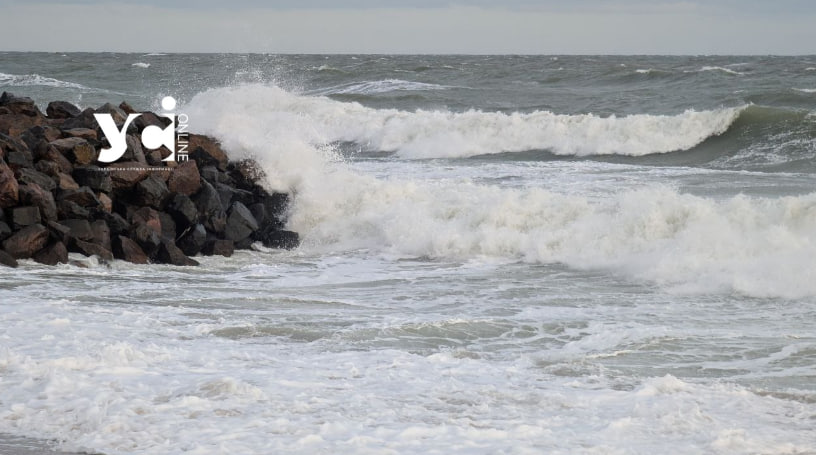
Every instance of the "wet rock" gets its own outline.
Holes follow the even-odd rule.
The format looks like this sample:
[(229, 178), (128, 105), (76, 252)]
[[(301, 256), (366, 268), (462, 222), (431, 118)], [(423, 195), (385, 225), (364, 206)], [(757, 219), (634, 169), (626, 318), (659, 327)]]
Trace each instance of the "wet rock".
[(0, 250), (0, 265), (13, 268), (19, 267), (17, 262), (16, 259), (9, 254), (2, 250)]
[(186, 161), (177, 166), (170, 175), (168, 182), (168, 186), (171, 192), (179, 193), (186, 196), (190, 196), (198, 192), (201, 186), (200, 181), (201, 179), (199, 174), (197, 165), (195, 161)]
[(68, 251), (64, 243), (59, 241), (50, 244), (33, 255), (33, 260), (39, 263), (53, 266), (62, 263), (68, 263)]
[(29, 184), (27, 185), (21, 185), (19, 189), (19, 196), (21, 203), (37, 207), (44, 221), (56, 221), (58, 217), (57, 207), (52, 193), (47, 191), (35, 184)]
[(46, 114), (49, 118), (56, 119), (64, 119), (76, 117), (80, 115), (81, 111), (77, 106), (65, 101), (54, 101), (49, 103), (46, 109)]
[(146, 206), (135, 211), (132, 216), (131, 223), (131, 237), (142, 249), (150, 258), (156, 253), (161, 242), (162, 228), (159, 213), (153, 209)]
[(54, 241), (62, 242), (67, 244), (71, 238), (70, 231), (69, 227), (57, 222), (50, 221), (46, 223), (47, 230), (48, 228), (50, 238)]
[(221, 203), (219, 195), (212, 185), (206, 182), (202, 182), (201, 190), (193, 197), (193, 201), (198, 209), (202, 221), (206, 229), (212, 232), (219, 233), (223, 233), (226, 226), (226, 214)]
[(38, 207), (30, 206), (25, 206), (21, 207), (16, 207), (12, 209), (12, 227), (15, 231), (25, 227), (41, 223), (42, 219), (41, 218), (40, 212)]
[(0, 160), (0, 209), (11, 207), (17, 204), (19, 200), (19, 185), (14, 173), (5, 163)]
[(159, 212), (159, 216), (161, 221), (162, 231), (162, 238), (166, 238), (175, 241), (176, 237), (176, 225), (171, 215), (165, 212)]
[(300, 242), (298, 233), (285, 230), (269, 230), (256, 237), (261, 243), (268, 248), (293, 249), (299, 246)]
[(30, 117), (43, 117), (42, 113), (31, 98), (25, 97), (20, 97), (4, 91), (0, 98), (0, 106), (7, 108), (10, 113)]
[(38, 125), (30, 128), (21, 133), (20, 138), (26, 145), (30, 151), (33, 151), (41, 141), (47, 143), (62, 138), (62, 132), (58, 129), (48, 125)]
[(109, 227), (111, 232), (113, 236), (123, 235), (127, 235), (131, 228), (131, 224), (124, 218), (120, 214), (116, 213), (104, 213), (103, 218)]
[(126, 114), (132, 114), (136, 113), (132, 106), (130, 106), (127, 102), (123, 101), (117, 106)]
[(143, 167), (148, 164), (142, 147), (141, 140), (136, 135), (130, 134), (126, 137), (127, 148), (121, 159), (129, 161), (134, 161), (140, 163)]
[(178, 243), (179, 248), (188, 256), (194, 256), (200, 253), (204, 247), (207, 240), (207, 234), (203, 224), (197, 224), (185, 232)]
[(61, 172), (60, 168), (58, 164), (52, 161), (48, 160), (39, 160), (34, 166), (35, 170), (49, 176), (53, 179)]
[(142, 249), (136, 242), (125, 236), (119, 235), (113, 238), (113, 249), (114, 257), (129, 262), (137, 264), (147, 264), (149, 260), (148, 257)]
[(202, 250), (202, 253), (206, 255), (216, 255), (220, 256), (229, 257), (234, 254), (234, 242), (230, 240), (222, 239), (209, 239)]
[(107, 260), (113, 260), (114, 258), (112, 252), (100, 245), (93, 243), (77, 239), (74, 239), (69, 246), (69, 251), (76, 252), (88, 256), (97, 256), (102, 259)]
[(76, 203), (68, 200), (58, 200), (57, 205), (59, 219), (86, 219), (90, 217), (90, 211)]
[(162, 263), (170, 264), (178, 266), (196, 266), (200, 264), (196, 261), (189, 258), (169, 239), (164, 239), (161, 243), (157, 255), (157, 260)]
[(3, 249), (13, 257), (17, 259), (29, 258), (35, 253), (43, 248), (47, 243), (49, 236), (48, 230), (42, 224), (35, 224), (24, 228), (14, 234), (3, 242)]
[(87, 108), (77, 115), (77, 116), (65, 119), (59, 126), (63, 130), (78, 128), (97, 129), (98, 124), (94, 116), (94, 110), (91, 108)]
[(230, 208), (225, 231), (225, 237), (236, 242), (246, 239), (255, 231), (259, 229), (258, 223), (252, 215), (248, 208), (243, 204), (239, 202), (234, 202)]
[(57, 187), (61, 190), (76, 190), (80, 188), (79, 184), (69, 175), (61, 172), (56, 175)]
[(93, 190), (108, 193), (112, 192), (112, 178), (109, 172), (94, 165), (88, 165), (90, 166), (75, 167), (72, 176), (76, 183), (82, 186), (87, 186)]
[(97, 153), (94, 147), (85, 139), (77, 137), (68, 137), (50, 142), (49, 145), (54, 147), (74, 164), (83, 165), (88, 165), (95, 161), (97, 157)]

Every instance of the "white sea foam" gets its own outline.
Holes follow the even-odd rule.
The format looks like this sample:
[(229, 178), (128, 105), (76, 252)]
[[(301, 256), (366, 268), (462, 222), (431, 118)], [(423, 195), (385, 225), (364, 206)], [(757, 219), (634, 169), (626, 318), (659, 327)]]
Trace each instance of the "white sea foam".
[[(385, 93), (395, 91), (413, 91), (436, 90), (442, 90), (450, 88), (442, 85), (424, 83), (397, 79), (386, 79), (386, 80), (355, 82), (314, 90), (308, 93), (314, 95), (349, 94), (368, 94)], [(322, 66), (320, 70), (324, 70)]]
[(717, 72), (721, 72), (733, 75), (743, 75), (746, 73), (736, 71), (729, 68), (722, 67), (718, 66), (705, 66), (697, 70), (688, 71), (684, 71), (685, 73), (700, 72), (709, 72), (713, 71)]
[(638, 116), (610, 120), (589, 116), (558, 116), (548, 113), (521, 115), (470, 113), (410, 113), (372, 110), (356, 104), (293, 95), (276, 88), (248, 86), (214, 90), (197, 95), (186, 108), (193, 128), (219, 137), (229, 150), (257, 157), (268, 169), (270, 186), (294, 191), (297, 195), (290, 226), (304, 235), (306, 248), (352, 249), (369, 248), (401, 255), (458, 258), (485, 256), (546, 263), (565, 263), (577, 268), (604, 269), (664, 285), (682, 292), (737, 292), (758, 296), (816, 296), (816, 282), (809, 279), (816, 271), (816, 194), (778, 199), (756, 199), (740, 196), (722, 202), (681, 194), (670, 188), (654, 187), (615, 194), (600, 200), (564, 195), (542, 189), (504, 189), (457, 181), (382, 180), (352, 172), (335, 162), (328, 144), (339, 139), (388, 142), (382, 126), (399, 119), (399, 139), (425, 134), (432, 139), (455, 123), (479, 131), (498, 117), (505, 123), (478, 138), (491, 141), (491, 134), (503, 134), (511, 140), (528, 141), (516, 134), (535, 134), (528, 124), (513, 133), (513, 128), (539, 116), (549, 122), (557, 118), (562, 141), (586, 141), (586, 131), (603, 138), (659, 130), (660, 142), (673, 133), (696, 135), (682, 140), (691, 145), (715, 131), (725, 130), (741, 109), (682, 114), (678, 117)]
[(806, 71), (816, 71), (816, 67), (809, 67), (804, 70)]
[(797, 88), (794, 88), (793, 90), (805, 93), (816, 93), (816, 89)]
[(150, 63), (140, 62), (137, 62), (132, 64), (132, 66), (136, 67), (145, 68), (149, 68), (151, 64)]
[(84, 90), (89, 90), (89, 88), (81, 84), (75, 83), (47, 77), (36, 74), (15, 75), (13, 74), (0, 73), (0, 86), (44, 86), (64, 88), (70, 88)]

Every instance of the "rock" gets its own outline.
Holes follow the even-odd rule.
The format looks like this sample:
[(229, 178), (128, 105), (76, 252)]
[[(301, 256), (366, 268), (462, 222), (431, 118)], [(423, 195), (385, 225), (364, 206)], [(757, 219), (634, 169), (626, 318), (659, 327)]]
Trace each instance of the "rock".
[(109, 172), (94, 165), (88, 165), (90, 166), (75, 167), (72, 176), (76, 183), (82, 186), (86, 186), (94, 190), (109, 193), (113, 190), (111, 174)]
[(113, 202), (111, 198), (104, 193), (100, 192), (95, 194), (100, 202), (102, 209), (106, 212), (111, 213), (113, 209)]
[(17, 261), (10, 255), (4, 251), (0, 249), (0, 265), (14, 268), (18, 267)]
[(169, 239), (164, 239), (161, 244), (158, 251), (157, 258), (159, 262), (179, 266), (196, 266), (200, 264), (198, 262), (189, 258)]
[(21, 168), (16, 171), (15, 174), (17, 181), (21, 184), (35, 184), (47, 191), (52, 192), (56, 189), (56, 182), (47, 175), (37, 171), (32, 168)]
[(80, 115), (81, 111), (77, 106), (65, 101), (54, 101), (49, 103), (46, 109), (46, 114), (49, 118), (56, 119), (64, 119), (76, 117)]
[(118, 107), (125, 113), (127, 114), (131, 114), (136, 113), (132, 106), (130, 106), (127, 102), (123, 101), (122, 101)]
[(170, 119), (164, 118), (166, 117), (161, 117), (156, 114), (152, 112), (144, 112), (137, 118), (133, 122), (140, 133), (146, 126), (154, 126), (158, 127), (163, 130), (165, 128), (170, 125)]
[(15, 231), (31, 225), (40, 224), (42, 220), (40, 214), (39, 208), (32, 206), (26, 206), (22, 207), (16, 207), (12, 209), (12, 226)]
[(113, 250), (114, 256), (118, 259), (137, 264), (148, 264), (148, 257), (137, 243), (129, 238), (121, 235), (119, 235), (113, 238)]
[(226, 174), (222, 173), (214, 166), (206, 166), (200, 169), (200, 176), (214, 186), (217, 183), (227, 183), (223, 180), (226, 180)]
[(19, 195), (21, 203), (37, 207), (44, 221), (56, 221), (58, 217), (57, 207), (52, 193), (45, 190), (35, 184), (28, 184), (26, 185), (21, 185), (19, 189)]
[(47, 143), (62, 138), (62, 132), (58, 129), (48, 125), (36, 125), (22, 132), (20, 138), (26, 145), (30, 151), (34, 150), (39, 142), (44, 141)]
[(92, 234), (91, 242), (99, 245), (108, 250), (111, 250), (111, 231), (109, 227), (105, 221), (101, 220), (97, 220), (90, 224), (90, 227)]
[(266, 174), (256, 160), (248, 159), (244, 159), (242, 160), (230, 165), (230, 174), (237, 186), (243, 189), (252, 191), (257, 187), (259, 182), (266, 178)]
[(50, 238), (55, 241), (59, 241), (65, 243), (70, 242), (71, 236), (69, 227), (54, 221), (49, 221), (46, 225), (49, 231)]
[(36, 106), (32, 98), (15, 96), (8, 92), (4, 92), (0, 97), (0, 106), (5, 107), (12, 113), (29, 117), (43, 117), (42, 113)]
[(57, 177), (61, 171), (59, 165), (53, 161), (47, 160), (39, 160), (34, 166), (35, 170), (51, 177), (55, 180), (54, 177)]
[(57, 187), (61, 190), (76, 190), (81, 187), (76, 182), (70, 175), (61, 172), (56, 175)]
[(81, 138), (90, 142), (98, 141), (98, 134), (96, 130), (87, 128), (73, 128), (71, 129), (63, 130), (63, 134), (67, 137), (74, 137)]
[(35, 253), (43, 248), (46, 244), (49, 237), (49, 232), (42, 224), (35, 224), (24, 228), (14, 234), (3, 242), (3, 247), (8, 254), (17, 259), (29, 258)]
[(0, 209), (11, 207), (17, 204), (19, 200), (19, 185), (13, 171), (0, 159)]
[(69, 236), (73, 238), (85, 241), (91, 241), (94, 237), (94, 233), (89, 222), (83, 219), (68, 219), (60, 221), (61, 224), (69, 228)]
[(73, 239), (69, 247), (69, 250), (75, 252), (80, 253), (86, 256), (97, 256), (105, 260), (111, 260), (114, 258), (112, 252), (100, 245), (93, 243), (77, 239)]
[(217, 255), (227, 257), (231, 257), (234, 253), (234, 242), (230, 240), (214, 239), (212, 240), (208, 240), (203, 249), (202, 253), (206, 255)]
[(57, 202), (58, 214), (59, 219), (86, 219), (90, 217), (90, 211), (76, 203), (68, 200), (60, 200)]
[(204, 247), (207, 240), (207, 234), (203, 224), (197, 224), (185, 232), (178, 243), (179, 248), (188, 256), (194, 256), (200, 253)]
[(168, 182), (168, 186), (171, 192), (179, 193), (188, 196), (190, 196), (198, 192), (201, 186), (200, 181), (201, 179), (199, 174), (197, 165), (195, 161), (187, 161), (179, 164), (170, 175)]
[(9, 166), (12, 170), (16, 170), (22, 168), (30, 168), (34, 166), (33, 157), (31, 153), (27, 151), (23, 152), (15, 151), (7, 154), (7, 162)]
[(98, 155), (94, 147), (85, 139), (77, 137), (69, 137), (50, 142), (49, 144), (55, 148), (75, 164), (84, 165), (90, 164), (96, 160)]
[(218, 193), (208, 182), (204, 181), (199, 192), (192, 198), (199, 212), (202, 221), (206, 229), (212, 232), (219, 233), (223, 233), (226, 226), (226, 214), (223, 209)]
[(120, 126), (124, 123), (128, 116), (123, 110), (116, 106), (110, 103), (106, 103), (94, 111), (95, 114), (110, 114), (115, 123)]
[(91, 108), (86, 108), (77, 116), (65, 119), (59, 126), (64, 130), (78, 128), (97, 129), (99, 126), (94, 116), (95, 111)]
[(161, 243), (161, 238), (162, 230), (160, 217), (157, 211), (148, 207), (144, 207), (134, 212), (131, 221), (131, 238), (136, 241), (145, 253), (149, 256), (153, 256)]
[(131, 224), (125, 219), (117, 213), (104, 213), (103, 218), (108, 225), (113, 236), (122, 235), (127, 235), (131, 228)]
[(252, 215), (248, 208), (243, 204), (239, 202), (234, 202), (230, 209), (224, 234), (226, 238), (238, 242), (248, 238), (255, 231), (259, 229), (258, 223)]
[(58, 197), (60, 201), (69, 201), (75, 203), (84, 208), (96, 208), (101, 207), (101, 203), (94, 192), (88, 187), (80, 187), (79, 189), (73, 190), (65, 190), (60, 192)]
[(44, 141), (41, 141), (37, 146), (34, 151), (35, 160), (46, 160), (55, 162), (59, 167), (61, 172), (68, 174), (73, 173), (73, 164), (55, 147)]
[(266, 210), (266, 206), (262, 203), (258, 202), (249, 206), (248, 207), (253, 216), (256, 220), (260, 226), (265, 226), (267, 219)]
[(154, 175), (150, 175), (135, 185), (135, 195), (134, 202), (139, 205), (144, 206), (150, 206), (159, 209), (163, 207), (164, 203), (170, 192), (164, 181), (160, 178)]
[(182, 194), (175, 193), (168, 201), (165, 208), (166, 212), (171, 215), (177, 226), (179, 228), (183, 230), (194, 224), (198, 221), (199, 214), (197, 208), (190, 198)]
[(261, 241), (263, 245), (270, 248), (291, 249), (297, 248), (299, 246), (300, 242), (298, 233), (285, 230), (270, 230), (265, 232), (260, 236), (257, 239)]
[(35, 261), (42, 264), (53, 266), (62, 263), (68, 263), (68, 252), (64, 242), (58, 241), (50, 244), (33, 255), (34, 262)]
[(4, 221), (0, 221), (0, 241), (4, 240), (12, 235), (12, 230), (8, 224)]
[[(35, 126), (42, 125), (44, 121), (45, 117), (39, 116), (33, 116), (21, 115), (13, 113), (9, 113), (7, 114), (0, 114), (0, 133), (6, 134), (12, 137), (20, 137), (23, 132)], [(0, 108), (0, 112), (3, 110), (8, 111), (8, 108)]]
[(108, 166), (109, 171), (114, 189), (129, 189), (134, 187), (137, 183), (146, 178), (150, 173), (148, 169), (143, 164), (133, 161), (127, 161), (125, 162), (118, 162)]
[(226, 154), (215, 140), (206, 136), (194, 134), (188, 134), (188, 147), (189, 157), (196, 162), (199, 168), (207, 166), (214, 166), (223, 171), (227, 171), (228, 158)]
[(162, 231), (162, 238), (166, 238), (175, 241), (176, 237), (176, 225), (171, 215), (167, 213), (163, 212), (159, 212), (159, 216), (161, 221)]
[(121, 159), (129, 161), (134, 161), (140, 163), (143, 167), (148, 164), (142, 147), (141, 140), (136, 135), (130, 134), (126, 137), (127, 148)]
[(252, 205), (255, 201), (255, 196), (249, 191), (232, 187), (226, 184), (216, 183), (214, 186), (219, 195), (223, 206), (228, 208), (234, 202), (240, 202), (245, 205)]

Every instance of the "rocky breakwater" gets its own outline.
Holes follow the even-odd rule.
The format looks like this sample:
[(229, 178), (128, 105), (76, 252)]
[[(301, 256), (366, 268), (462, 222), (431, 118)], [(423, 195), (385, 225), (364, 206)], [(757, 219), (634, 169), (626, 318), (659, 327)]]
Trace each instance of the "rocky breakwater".
[(216, 140), (206, 136), (189, 134), (188, 161), (161, 161), (172, 153), (166, 147), (148, 151), (141, 146), (140, 132), (149, 125), (165, 128), (170, 121), (151, 112), (142, 113), (127, 128), (127, 151), (119, 161), (107, 165), (97, 161), (100, 150), (109, 146), (93, 114), (109, 113), (120, 128), (134, 110), (125, 103), (81, 110), (68, 102), (50, 102), (44, 115), (31, 99), (4, 93), (0, 97), (0, 264), (14, 267), (19, 259), (29, 259), (49, 265), (69, 262), (68, 253), (73, 252), (106, 260), (120, 259), (134, 263), (164, 263), (182, 266), (199, 264), (190, 256), (203, 255), (231, 256), (235, 249), (248, 249), (255, 241), (272, 248), (295, 248), (299, 242), (297, 233), (283, 229), (290, 198), (288, 194), (269, 192), (262, 187), (263, 171), (253, 160), (231, 161)]

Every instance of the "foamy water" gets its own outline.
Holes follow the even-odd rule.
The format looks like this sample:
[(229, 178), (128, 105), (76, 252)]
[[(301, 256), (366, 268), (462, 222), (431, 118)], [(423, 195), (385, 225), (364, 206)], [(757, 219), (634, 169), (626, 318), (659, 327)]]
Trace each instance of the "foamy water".
[[(193, 129), (216, 136), (233, 156), (256, 158), (266, 169), (268, 187), (295, 194), (288, 227), (302, 233), (298, 250), (241, 252), (230, 258), (201, 258), (201, 268), (87, 262), (89, 268), (44, 266), (25, 261), (0, 280), (0, 434), (33, 439), (60, 450), (106, 454), (802, 454), (816, 452), (816, 172), (811, 111), (800, 107), (811, 96), (789, 87), (809, 87), (807, 80), (780, 80), (771, 95), (750, 86), (766, 87), (773, 71), (746, 59), (620, 58), (126, 56), (110, 70), (133, 75), (132, 87), (109, 86), (97, 76), (73, 79), (49, 67), (0, 67), (4, 74), (41, 74), (54, 80), (78, 80), (85, 87), (135, 91), (145, 81), (161, 86), (171, 67), (201, 68), (201, 81), (226, 67), (225, 81), (250, 78), (254, 83), (151, 88), (143, 97), (174, 94)], [(63, 86), (12, 82), (13, 91), (72, 90)], [(629, 68), (666, 68), (664, 77), (643, 77)], [(536, 83), (569, 84), (558, 97)], [(591, 73), (584, 79), (553, 82), (562, 73)], [(601, 96), (607, 84), (628, 84), (631, 101), (618, 88)], [(745, 84), (746, 95), (734, 95), (729, 80)], [(486, 79), (465, 79), (474, 66)], [(21, 451), (32, 439), (10, 439)]]

